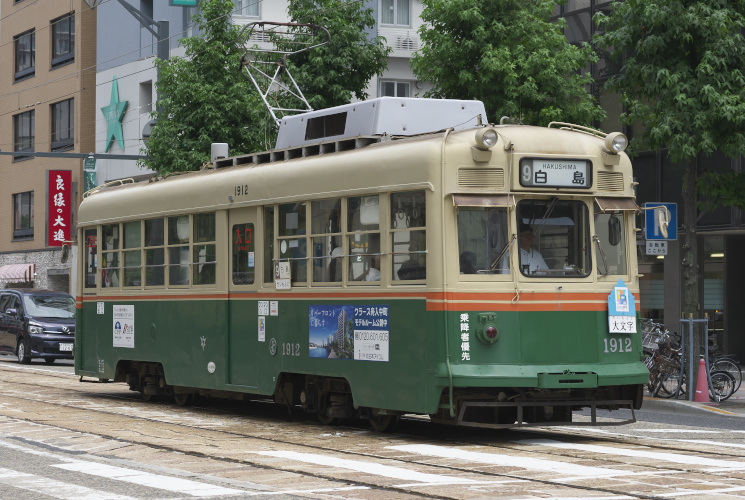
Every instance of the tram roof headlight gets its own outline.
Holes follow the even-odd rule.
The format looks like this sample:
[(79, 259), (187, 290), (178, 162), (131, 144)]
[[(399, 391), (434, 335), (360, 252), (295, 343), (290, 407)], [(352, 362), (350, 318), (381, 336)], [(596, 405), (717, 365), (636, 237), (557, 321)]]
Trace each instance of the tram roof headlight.
[(497, 144), (499, 137), (497, 132), (493, 128), (487, 127), (479, 129), (476, 133), (476, 143), (478, 148), (485, 149), (489, 149), (493, 147)]
[(617, 154), (624, 151), (628, 144), (628, 140), (626, 136), (622, 133), (618, 132), (614, 132), (609, 134), (605, 138), (605, 146), (611, 154)]

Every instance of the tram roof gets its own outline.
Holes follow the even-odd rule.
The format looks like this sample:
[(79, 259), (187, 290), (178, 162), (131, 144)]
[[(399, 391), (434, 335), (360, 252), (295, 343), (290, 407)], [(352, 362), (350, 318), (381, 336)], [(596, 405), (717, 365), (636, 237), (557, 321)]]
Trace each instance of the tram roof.
[[(445, 130), (411, 137), (372, 136), (343, 139), (314, 145), (255, 153), (217, 160), (214, 168), (161, 177), (155, 176), (148, 181), (104, 187), (88, 196), (81, 205), (78, 218), (80, 226), (110, 222), (126, 218), (152, 218), (187, 212), (213, 211), (244, 205), (257, 205), (315, 198), (369, 194), (383, 190), (434, 189), (433, 182), (439, 182), (429, 168), (440, 164)], [(505, 143), (509, 142), (515, 156), (542, 155), (571, 155), (575, 157), (599, 158), (603, 149), (603, 138), (570, 130), (522, 125), (496, 125), (496, 129)], [(448, 164), (473, 164), (471, 150), (475, 144), (474, 133), (477, 128), (449, 132), (445, 150)], [(235, 186), (247, 186), (250, 194), (245, 200), (235, 196)], [(501, 142), (494, 150), (496, 156), (507, 154)], [(631, 164), (623, 153), (624, 163)]]

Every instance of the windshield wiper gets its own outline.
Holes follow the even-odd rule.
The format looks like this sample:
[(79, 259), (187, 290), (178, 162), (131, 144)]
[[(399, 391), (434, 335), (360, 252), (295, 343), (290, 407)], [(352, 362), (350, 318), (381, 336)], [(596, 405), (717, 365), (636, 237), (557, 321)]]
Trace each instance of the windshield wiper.
[(605, 273), (600, 272), (599, 268), (598, 271), (601, 275), (609, 275), (607, 260), (601, 244), (600, 239), (596, 233), (594, 236), (593, 234), (593, 239), (596, 243), (605, 268)]
[(490, 268), (491, 271), (496, 271), (498, 264), (504, 256), (513, 242), (516, 240), (516, 235), (513, 233), (510, 239), (504, 246), (500, 252), (497, 257), (491, 265)]

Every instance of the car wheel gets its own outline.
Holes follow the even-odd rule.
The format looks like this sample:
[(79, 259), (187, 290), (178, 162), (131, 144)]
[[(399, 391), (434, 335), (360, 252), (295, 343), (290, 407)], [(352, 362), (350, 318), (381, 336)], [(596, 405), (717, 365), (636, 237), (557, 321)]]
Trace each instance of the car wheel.
[(46, 364), (50, 365), (55, 363), (56, 359), (54, 358), (45, 358), (44, 360)]
[(28, 344), (28, 340), (23, 336), (19, 338), (17, 349), (17, 358), (20, 364), (29, 364), (31, 360), (30, 354), (31, 350)]

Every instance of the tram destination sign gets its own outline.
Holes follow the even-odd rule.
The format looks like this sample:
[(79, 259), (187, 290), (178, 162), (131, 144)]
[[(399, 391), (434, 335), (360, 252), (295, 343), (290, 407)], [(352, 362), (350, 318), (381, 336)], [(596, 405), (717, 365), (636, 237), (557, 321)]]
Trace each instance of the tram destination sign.
[(525, 187), (579, 188), (590, 188), (592, 184), (592, 164), (590, 160), (574, 159), (523, 158), (520, 162), (520, 184)]

